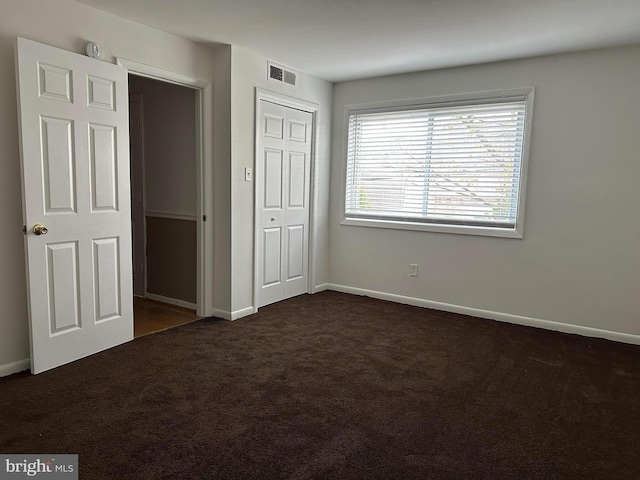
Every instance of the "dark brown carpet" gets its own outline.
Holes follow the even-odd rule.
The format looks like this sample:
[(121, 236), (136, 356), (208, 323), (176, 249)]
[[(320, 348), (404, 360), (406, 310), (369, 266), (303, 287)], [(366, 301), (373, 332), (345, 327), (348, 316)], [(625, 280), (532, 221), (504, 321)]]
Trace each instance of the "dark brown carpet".
[(494, 322), (331, 292), (311, 296), (303, 296), (261, 309), (259, 314), (233, 322), (205, 320), (141, 338), (117, 348), (37, 376), (22, 374), (0, 379), (0, 453), (79, 453), (81, 479), (221, 478), (230, 479), (640, 479), (640, 347)]

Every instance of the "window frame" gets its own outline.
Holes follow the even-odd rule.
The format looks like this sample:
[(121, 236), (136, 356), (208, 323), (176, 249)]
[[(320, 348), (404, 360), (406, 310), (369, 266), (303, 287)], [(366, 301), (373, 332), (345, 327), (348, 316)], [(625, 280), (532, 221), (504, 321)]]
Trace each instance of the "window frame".
[[(447, 233), (523, 239), (524, 216), (529, 157), (531, 129), (535, 87), (513, 89), (470, 93), (463, 94), (354, 104), (348, 104), (344, 106), (343, 135), (342, 189), (340, 199), (341, 225)], [(353, 114), (392, 112), (421, 108), (451, 107), (465, 105), (497, 103), (511, 100), (519, 100), (525, 103), (524, 133), (521, 160), (516, 219), (514, 227), (477, 226), (446, 223), (411, 222), (413, 221), (369, 218), (347, 216), (346, 211), (347, 180), (349, 133), (349, 117)]]

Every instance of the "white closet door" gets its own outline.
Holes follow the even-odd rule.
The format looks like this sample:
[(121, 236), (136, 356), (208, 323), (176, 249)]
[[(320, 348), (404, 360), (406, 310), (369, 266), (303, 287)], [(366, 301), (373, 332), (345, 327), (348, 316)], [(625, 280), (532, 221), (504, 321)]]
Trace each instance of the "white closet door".
[(258, 206), (258, 219), (260, 227), (258, 238), (258, 255), (256, 273), (258, 277), (258, 307), (308, 292), (309, 216), (312, 114), (261, 100), (256, 171)]

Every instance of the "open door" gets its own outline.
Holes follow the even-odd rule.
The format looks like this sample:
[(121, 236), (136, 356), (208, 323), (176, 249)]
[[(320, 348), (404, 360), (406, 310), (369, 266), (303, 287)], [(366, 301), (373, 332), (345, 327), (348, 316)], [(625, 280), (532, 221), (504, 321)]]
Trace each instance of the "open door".
[(38, 373), (131, 340), (133, 336), (132, 287), (127, 74), (124, 68), (24, 39), (17, 38), (17, 74), (26, 258), (32, 373)]

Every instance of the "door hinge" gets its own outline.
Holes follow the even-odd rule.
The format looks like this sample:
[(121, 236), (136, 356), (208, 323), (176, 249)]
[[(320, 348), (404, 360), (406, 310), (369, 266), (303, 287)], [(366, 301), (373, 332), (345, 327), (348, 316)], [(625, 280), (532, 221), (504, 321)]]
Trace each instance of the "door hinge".
[(24, 224), (22, 230), (24, 235), (25, 234), (27, 233), (27, 226), (25, 225)]
[(206, 221), (207, 220), (207, 216), (205, 215), (203, 215), (203, 221)]

